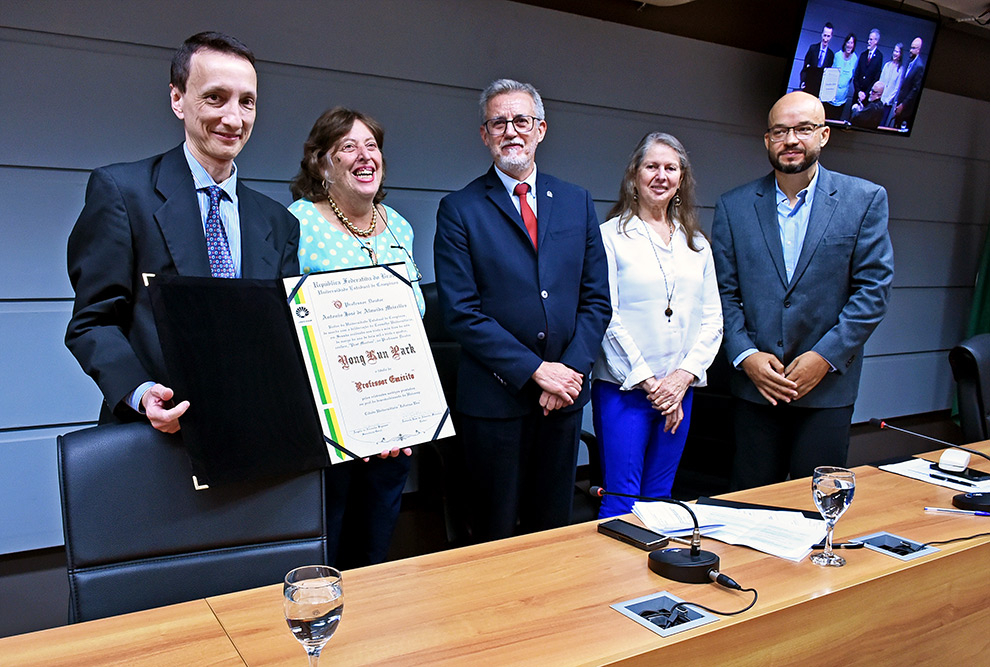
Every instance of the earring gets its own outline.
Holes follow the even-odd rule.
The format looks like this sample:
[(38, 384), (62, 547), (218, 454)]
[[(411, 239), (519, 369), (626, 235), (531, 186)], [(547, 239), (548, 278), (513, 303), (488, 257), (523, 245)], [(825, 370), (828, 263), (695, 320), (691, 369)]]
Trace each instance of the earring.
[(322, 181), (322, 185), (326, 194), (329, 196), (329, 189), (327, 180), (324, 178)]
[(679, 206), (681, 203), (681, 199), (679, 193), (675, 193), (675, 195), (673, 199), (673, 202), (674, 206)]
[(634, 189), (632, 197), (634, 201), (638, 201), (638, 191), (637, 191)]

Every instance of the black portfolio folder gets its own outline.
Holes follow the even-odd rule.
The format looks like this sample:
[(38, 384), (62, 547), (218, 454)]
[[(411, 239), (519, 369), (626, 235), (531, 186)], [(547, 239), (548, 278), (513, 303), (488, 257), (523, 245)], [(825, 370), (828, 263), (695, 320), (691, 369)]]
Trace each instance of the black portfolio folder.
[(149, 290), (170, 384), (178, 400), (190, 400), (190, 407), (180, 420), (182, 436), (198, 482), (211, 484), (310, 470), (329, 465), (329, 458), (281, 281), (237, 280), (162, 275), (150, 281)]

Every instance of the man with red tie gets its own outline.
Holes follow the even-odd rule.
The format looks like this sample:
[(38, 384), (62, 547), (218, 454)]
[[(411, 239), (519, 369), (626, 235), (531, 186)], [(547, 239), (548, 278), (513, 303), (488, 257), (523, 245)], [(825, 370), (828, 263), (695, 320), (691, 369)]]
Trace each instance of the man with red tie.
[(542, 99), (532, 85), (503, 78), (490, 84), (481, 95), (481, 138), (495, 161), (489, 172), (441, 200), (435, 242), (435, 266), (439, 298), (447, 328), (462, 346), (456, 402), (467, 470), (468, 512), (473, 538), (478, 541), (512, 536), (518, 519), (522, 532), (552, 528), (569, 523), (582, 410), (590, 395), (587, 379), (611, 314), (605, 257), (592, 200), (588, 191), (538, 171), (534, 155), (547, 130)]

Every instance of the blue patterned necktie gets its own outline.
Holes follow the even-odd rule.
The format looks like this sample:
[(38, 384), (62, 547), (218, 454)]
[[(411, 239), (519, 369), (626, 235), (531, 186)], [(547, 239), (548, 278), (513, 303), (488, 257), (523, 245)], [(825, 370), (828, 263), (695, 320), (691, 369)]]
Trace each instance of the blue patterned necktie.
[(220, 202), (223, 191), (218, 185), (206, 187), (210, 200), (210, 208), (206, 219), (205, 232), (211, 272), (212, 277), (223, 278), (235, 278), (234, 266), (229, 248), (227, 236), (220, 217)]

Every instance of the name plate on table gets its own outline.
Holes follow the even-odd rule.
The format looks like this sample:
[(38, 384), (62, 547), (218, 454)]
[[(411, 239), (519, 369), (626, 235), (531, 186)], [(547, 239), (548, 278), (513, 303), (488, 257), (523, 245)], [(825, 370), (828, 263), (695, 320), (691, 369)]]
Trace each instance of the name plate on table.
[(325, 437), (341, 447), (329, 449), (332, 463), (350, 460), (347, 452), (365, 458), (396, 447), (408, 447), (455, 434), (417, 303), (403, 263), (322, 272), (283, 280), (297, 336)]

